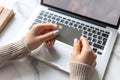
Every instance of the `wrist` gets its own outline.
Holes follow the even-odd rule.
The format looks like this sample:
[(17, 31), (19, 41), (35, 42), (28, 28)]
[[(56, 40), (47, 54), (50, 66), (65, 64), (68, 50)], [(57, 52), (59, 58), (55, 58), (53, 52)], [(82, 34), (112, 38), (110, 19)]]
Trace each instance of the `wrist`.
[(30, 52), (31, 50), (29, 43), (25, 38), (24, 36), (23, 41), (26, 47)]
[(80, 64), (86, 66), (90, 68), (93, 68), (91, 66), (85, 63), (75, 61), (71, 61), (71, 63)]
[(77, 80), (87, 80), (90, 72), (92, 69), (89, 65), (86, 64), (73, 61), (70, 63), (70, 70), (71, 74), (70, 75), (70, 79), (72, 80), (76, 79)]

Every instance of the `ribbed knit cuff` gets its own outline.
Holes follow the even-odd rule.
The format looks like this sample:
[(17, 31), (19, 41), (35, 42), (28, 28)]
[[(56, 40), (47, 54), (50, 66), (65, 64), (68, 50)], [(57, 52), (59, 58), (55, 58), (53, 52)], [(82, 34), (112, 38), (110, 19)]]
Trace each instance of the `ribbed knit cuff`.
[(1, 46), (0, 49), (0, 68), (7, 64), (8, 64), (8, 63), (20, 58), (27, 56), (30, 52), (29, 48), (27, 46), (24, 41), (24, 39), (21, 39), (20, 41), (8, 44), (8, 45)]
[(27, 45), (24, 41), (24, 38), (19, 41), (14, 43), (12, 43), (8, 46), (12, 46), (11, 47), (10, 49), (12, 49), (12, 57), (11, 55), (12, 59), (18, 59), (22, 57), (24, 57), (30, 53), (31, 53), (31, 52)]
[(92, 68), (88, 65), (82, 63), (76, 62), (71, 62), (70, 65), (70, 80), (88, 80), (88, 77), (90, 72)]

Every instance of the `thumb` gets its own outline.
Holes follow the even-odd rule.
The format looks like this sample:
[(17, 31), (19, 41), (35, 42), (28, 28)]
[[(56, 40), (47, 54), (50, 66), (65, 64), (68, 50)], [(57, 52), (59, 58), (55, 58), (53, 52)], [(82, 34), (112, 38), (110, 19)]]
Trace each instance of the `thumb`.
[(83, 48), (89, 48), (90, 46), (88, 40), (82, 36), (81, 35), (80, 40), (82, 44)]
[(56, 37), (59, 33), (59, 30), (54, 30), (56, 31), (52, 31), (47, 33), (40, 36), (38, 37), (44, 42)]
[(80, 53), (80, 43), (78, 39), (76, 38), (74, 39), (73, 50), (73, 54), (76, 55)]

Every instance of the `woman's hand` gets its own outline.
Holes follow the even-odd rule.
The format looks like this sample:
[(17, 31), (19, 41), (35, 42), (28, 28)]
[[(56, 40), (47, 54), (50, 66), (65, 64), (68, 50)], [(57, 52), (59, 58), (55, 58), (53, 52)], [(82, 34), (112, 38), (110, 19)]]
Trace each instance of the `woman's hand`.
[(87, 39), (83, 37), (81, 37), (80, 40), (75, 39), (74, 41), (73, 48), (72, 59), (70, 60), (77, 62), (83, 63), (88, 65), (92, 67), (95, 67), (96, 63), (96, 57), (97, 57), (95, 53), (91, 48), (89, 44)]
[(54, 30), (56, 30), (56, 26), (52, 24), (36, 24), (38, 25), (34, 25), (33, 27), (28, 33), (25, 37), (25, 41), (31, 51), (35, 49), (39, 46), (44, 42), (46, 42), (47, 46), (49, 47), (53, 46), (53, 45), (55, 41), (56, 33), (57, 33), (59, 32)]

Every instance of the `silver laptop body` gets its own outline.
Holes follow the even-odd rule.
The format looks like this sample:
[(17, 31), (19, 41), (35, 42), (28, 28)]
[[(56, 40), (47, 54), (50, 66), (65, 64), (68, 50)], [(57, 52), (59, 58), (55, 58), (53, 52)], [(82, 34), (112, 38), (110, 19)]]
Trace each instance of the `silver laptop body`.
[[(97, 64), (95, 68), (96, 69), (96, 73), (94, 73), (94, 75), (98, 74), (97, 75), (98, 80), (102, 80), (109, 60), (112, 53), (112, 50), (114, 46), (116, 38), (117, 38), (117, 30), (119, 27), (120, 18), (119, 20), (120, 13), (117, 13), (116, 10), (115, 10), (109, 14), (106, 12), (102, 11), (102, 10), (99, 2), (99, 6), (93, 4), (97, 4), (97, 2), (92, 2), (89, 0), (83, 0), (85, 1), (79, 0), (42, 0), (41, 3), (41, 5), (37, 8), (29, 19), (25, 24), (23, 29), (21, 30), (16, 39), (17, 40), (24, 36), (31, 28), (34, 24), (41, 23), (48, 23), (59, 24), (57, 23), (63, 24), (74, 29), (76, 29), (82, 31), (82, 36), (86, 37), (88, 40), (91, 46), (96, 53), (97, 55)], [(31, 56), (35, 57), (35, 58), (53, 66), (58, 69), (59, 69), (68, 73), (70, 72), (69, 65), (71, 55), (72, 51), (72, 46), (63, 42), (59, 40), (56, 40), (55, 44), (52, 49), (47, 49), (45, 44), (44, 43), (37, 49), (32, 52)], [(96, 11), (93, 11), (98, 9), (93, 9), (92, 11), (92, 7), (100, 9), (98, 10), (102, 12), (94, 12)], [(101, 5), (103, 9), (104, 4), (102, 2), (104, 1), (100, 1), (102, 5)], [(111, 14), (116, 14), (118, 16), (111, 16)], [(115, 2), (114, 0), (110, 0), (109, 2)], [(108, 7), (112, 6), (112, 4), (108, 3), (110, 4)], [(80, 5), (84, 5), (80, 7), (82, 8), (80, 9), (79, 10)], [(120, 12), (120, 8), (119, 6), (119, 11), (117, 12)], [(71, 33), (70, 35), (74, 34), (75, 33)], [(116, 22), (114, 21), (113, 21), (115, 18)], [(97, 80), (96, 78), (92, 79), (92, 80), (96, 79)], [(107, 4), (107, 0), (103, 0), (106, 1)], [(113, 19), (113, 20), (109, 20), (109, 19)], [(68, 37), (69, 39), (69, 36), (65, 36)], [(119, 0), (118, 3), (120, 3)], [(85, 5), (87, 4), (88, 6)], [(91, 12), (88, 11), (90, 10)], [(102, 15), (103, 13), (103, 17)], [(104, 18), (105, 16), (105, 20)]]

